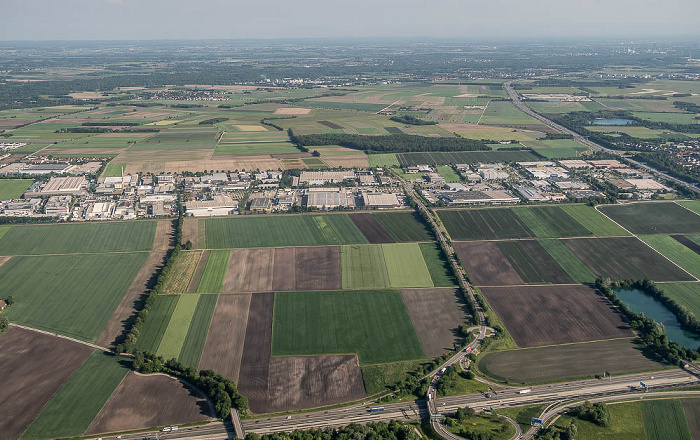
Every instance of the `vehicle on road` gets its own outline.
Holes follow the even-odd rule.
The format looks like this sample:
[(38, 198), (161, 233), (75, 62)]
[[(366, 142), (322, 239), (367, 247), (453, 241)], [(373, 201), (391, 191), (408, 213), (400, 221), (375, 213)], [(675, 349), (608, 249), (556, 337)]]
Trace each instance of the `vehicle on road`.
[(383, 407), (377, 407), (373, 408), (370, 408), (369, 411), (371, 413), (380, 412), (385, 410), (385, 408)]
[(531, 388), (527, 389), (518, 391), (518, 394), (526, 394), (531, 392), (533, 390)]

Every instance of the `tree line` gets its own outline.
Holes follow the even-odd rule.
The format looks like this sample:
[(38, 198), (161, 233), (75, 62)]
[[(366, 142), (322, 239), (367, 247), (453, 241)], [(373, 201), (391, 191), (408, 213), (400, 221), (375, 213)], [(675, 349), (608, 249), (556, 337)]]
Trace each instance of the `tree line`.
[(364, 151), (368, 154), (374, 152), (395, 152), (471, 151), (489, 151), (493, 149), (487, 145), (485, 140), (477, 140), (462, 138), (431, 137), (416, 135), (401, 134), (374, 136), (367, 136), (354, 134), (332, 133), (301, 135), (296, 135), (289, 129), (291, 141), (299, 146), (307, 149), (311, 146), (334, 145)]
[(411, 125), (418, 125), (416, 126), (425, 125), (437, 125), (437, 121), (430, 121), (418, 118), (411, 115), (398, 115), (396, 116), (392, 116), (389, 120), (396, 122)]
[(420, 440), (424, 437), (416, 431), (413, 426), (394, 420), (388, 422), (379, 422), (369, 423), (365, 425), (354, 423), (341, 428), (334, 428), (328, 427), (321, 429), (297, 430), (288, 433), (282, 432), (260, 435), (253, 433), (246, 434), (245, 440), (378, 440), (382, 439), (391, 440)]

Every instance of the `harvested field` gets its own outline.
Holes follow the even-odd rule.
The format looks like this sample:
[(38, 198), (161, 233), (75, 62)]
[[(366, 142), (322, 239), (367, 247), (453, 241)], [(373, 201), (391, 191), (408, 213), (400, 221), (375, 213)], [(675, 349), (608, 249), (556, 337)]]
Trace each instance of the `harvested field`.
[(519, 347), (528, 347), (630, 337), (632, 333), (622, 319), (611, 307), (605, 298), (596, 294), (594, 289), (581, 285), (572, 286), (529, 286), (507, 287), (485, 287), (481, 289), (486, 298), (508, 330)]
[(368, 213), (357, 213), (348, 215), (353, 222), (360, 230), (371, 244), (384, 243), (392, 243), (396, 241), (391, 236), (379, 223), (376, 217)]
[(599, 210), (633, 233), (638, 234), (673, 234), (696, 233), (700, 232), (700, 216), (678, 204), (671, 202), (635, 203), (620, 205), (612, 205), (600, 206)]
[(518, 240), (516, 241), (506, 241), (496, 242), (496, 245), (509, 261), (518, 274), (525, 283), (543, 283), (566, 284), (574, 283), (571, 278), (536, 240)]
[(270, 376), (268, 386), (269, 394), (268, 401), (260, 408), (259, 412), (277, 412), (332, 405), (360, 399), (366, 396), (362, 379), (361, 371), (357, 361), (357, 357), (353, 355), (333, 355), (325, 356), (274, 357), (270, 359)]
[(201, 281), (209, 259), (210, 251), (208, 250), (203, 250), (196, 268), (191, 278), (188, 286), (187, 293), (196, 293), (199, 285)]
[(453, 246), (459, 258), (472, 282), (479, 286), (496, 285), (523, 284), (523, 281), (503, 254), (495, 242), (452, 242)]
[(643, 353), (643, 346), (632, 339), (618, 339), (616, 340), (584, 343), (487, 353), (479, 362), (478, 367), (480, 371), (491, 377), (512, 382), (536, 383), (540, 382), (592, 376), (607, 371), (613, 374), (631, 373), (665, 368), (665, 365), (647, 358)]
[(272, 282), (272, 291), (286, 291), (295, 290), (297, 276), (296, 271), (296, 248), (292, 247), (286, 248), (274, 248), (274, 265), (271, 269), (273, 279)]
[[(536, 161), (542, 159), (529, 150), (525, 150), (519, 151), (515, 150), (513, 151), (467, 151), (445, 152), (429, 152), (395, 153), (401, 167), (414, 166), (421, 164), (425, 164), (433, 166), (459, 164), (476, 164), (477, 162), (488, 163), (506, 162), (529, 161)], [(488, 133), (480, 133), (483, 131), (489, 131), (493, 127), (474, 126), (470, 127), (482, 127), (476, 130), (470, 130), (466, 132), (458, 133), (466, 137), (478, 139), (483, 139), (487, 137)], [(532, 140), (531, 136), (523, 135), (519, 133), (513, 133), (511, 129), (501, 129), (497, 128), (496, 130), (507, 135), (507, 139), (516, 139), (519, 137), (528, 140)], [(440, 127), (446, 129), (450, 132), (455, 131), (444, 125)], [(540, 131), (532, 134), (541, 135)]]
[(337, 246), (330, 246), (326, 247), (319, 247), (297, 248), (295, 261), (296, 283), (295, 290), (331, 290), (340, 289), (340, 248)]
[[(458, 292), (454, 289), (402, 289), (401, 295), (409, 313), (413, 326), (417, 333), (426, 356), (430, 358), (438, 356), (449, 350), (453, 349), (454, 343), (458, 341), (457, 328), (468, 320), (467, 308), (460, 298)], [(440, 321), (438, 326), (435, 321), (437, 316)]]
[(275, 299), (275, 293), (264, 293), (251, 295), (251, 298), (240, 366), (238, 390), (249, 399), (250, 407), (253, 412), (263, 412), (269, 403), (269, 394), (267, 390), (270, 374), (270, 351), (272, 335), (273, 310)]
[(180, 173), (187, 171), (194, 172), (207, 172), (213, 169), (226, 170), (240, 170), (253, 171), (258, 169), (263, 170), (278, 170), (280, 167), (280, 163), (268, 155), (260, 156), (221, 156), (211, 159), (169, 161), (165, 160), (157, 161), (154, 156), (150, 161), (145, 161), (135, 158), (130, 161), (123, 161), (127, 163), (125, 173), (130, 174), (149, 172)]
[(208, 421), (213, 420), (214, 416), (211, 406), (205, 398), (187, 387), (178, 380), (165, 375), (152, 375), (144, 376), (130, 371), (102, 409), (87, 431), (88, 435), (154, 427)]
[(274, 248), (259, 248), (255, 249), (234, 249), (231, 255), (223, 284), (222, 292), (250, 292), (271, 291), (273, 282), (273, 266)]
[(695, 281), (693, 277), (634, 237), (615, 237), (600, 239), (573, 239), (561, 241), (569, 250), (595, 274), (613, 279), (642, 279), (646, 277), (655, 281)]
[(184, 219), (182, 231), (182, 242), (185, 243), (189, 240), (192, 244), (192, 249), (199, 249), (198, 237), (199, 239), (199, 220), (196, 218), (188, 217)]
[(219, 295), (199, 364), (199, 369), (211, 369), (238, 383), (239, 379), (239, 373), (248, 323), (248, 316), (251, 300), (251, 294), (243, 294), (239, 295)]
[(99, 345), (107, 347), (113, 347), (116, 339), (124, 329), (124, 323), (132, 315), (135, 303), (143, 293), (147, 292), (152, 287), (151, 284), (154, 281), (153, 276), (159, 266), (164, 264), (166, 255), (173, 239), (173, 222), (168, 220), (163, 221), (158, 221), (153, 242), (153, 249), (143, 265), (129, 288), (99, 336), (96, 343)]
[(90, 347), (63, 339), (12, 326), (4, 335), (0, 336), (0, 371), (11, 372), (12, 380), (5, 380), (0, 390), (0, 423), (0, 432), (3, 438), (12, 439), (19, 438), (35, 417), (92, 352)]
[(323, 161), (331, 168), (370, 168), (369, 160), (367, 155), (340, 155), (338, 156), (324, 156)]
[(475, 240), (498, 239), (527, 238), (535, 237), (533, 233), (525, 224), (511, 209), (505, 208), (490, 209), (454, 210), (437, 211), (439, 216), (453, 240)]
[(180, 294), (187, 293), (190, 284), (201, 257), (202, 251), (181, 251), (174, 260), (172, 264), (172, 269), (163, 286), (163, 292), (171, 294)]
[(304, 108), (280, 107), (282, 108), (278, 108), (272, 113), (274, 114), (291, 115), (305, 115), (310, 113), (312, 109)]

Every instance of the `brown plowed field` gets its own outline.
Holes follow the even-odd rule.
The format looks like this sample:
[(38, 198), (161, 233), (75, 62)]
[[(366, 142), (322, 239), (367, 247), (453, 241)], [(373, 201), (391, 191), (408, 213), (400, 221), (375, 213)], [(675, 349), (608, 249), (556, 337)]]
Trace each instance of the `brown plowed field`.
[(162, 220), (157, 223), (153, 244), (153, 248), (148, 258), (117, 307), (115, 311), (100, 335), (96, 341), (96, 345), (104, 347), (113, 347), (116, 339), (121, 335), (124, 330), (124, 323), (133, 313), (135, 302), (139, 299), (141, 295), (150, 290), (154, 275), (157, 269), (165, 263), (165, 259), (168, 249), (171, 245), (174, 238), (173, 231), (173, 221), (169, 220)]
[(295, 290), (296, 282), (295, 262), (296, 256), (296, 248), (291, 247), (287, 248), (276, 248), (274, 255), (273, 280), (273, 291), (290, 291)]
[(138, 375), (133, 372), (129, 372), (102, 409), (86, 432), (87, 435), (170, 425), (190, 423), (214, 420), (211, 406), (203, 396), (186, 386), (178, 380), (164, 375)]
[(453, 246), (458, 255), (472, 282), (479, 286), (490, 286), (523, 284), (523, 281), (495, 243), (483, 241), (481, 242), (453, 242)]
[(208, 260), (210, 254), (210, 250), (203, 250), (200, 259), (193, 275), (190, 281), (190, 283), (187, 289), (188, 293), (196, 293)]
[(255, 412), (263, 412), (269, 401), (268, 385), (270, 369), (270, 358), (274, 293), (252, 294), (249, 311), (240, 370), (238, 387), (241, 393), (249, 399), (251, 410)]
[(340, 247), (336, 246), (327, 246), (325, 247), (301, 247), (296, 249), (295, 267), (296, 269), (296, 290), (337, 290), (341, 288), (340, 279)]
[(289, 291), (300, 290), (335, 290), (340, 289), (340, 248), (336, 246), (324, 246), (322, 247), (269, 248), (234, 249), (232, 254), (226, 274), (223, 286), (223, 292), (233, 293), (242, 292)]
[(697, 398), (693, 399), (682, 399), (683, 406), (686, 417), (688, 421), (691, 433), (693, 438), (696, 439), (700, 438), (700, 399)]
[(251, 300), (251, 294), (242, 294), (238, 295), (219, 295), (212, 319), (209, 332), (207, 336), (200, 362), (199, 369), (211, 369), (234, 381), (238, 382)]
[[(464, 304), (459, 297), (456, 289), (402, 289), (401, 295), (410, 315), (413, 326), (417, 333), (424, 351), (429, 358), (441, 355), (444, 351), (453, 349), (455, 340), (457, 342), (456, 331), (459, 325), (466, 323), (468, 315)], [(438, 319), (440, 325), (435, 325)]]
[(617, 340), (594, 342), (495, 352), (487, 354), (480, 360), (478, 366), (479, 370), (494, 378), (514, 382), (534, 383), (547, 381), (569, 379), (596, 375), (607, 371), (613, 374), (631, 373), (665, 368), (666, 366), (644, 356), (641, 344), (632, 339), (617, 339)]
[(271, 291), (273, 283), (273, 272), (272, 267), (275, 248), (258, 248), (256, 249), (234, 249), (231, 256), (225, 278), (223, 284), (223, 292), (250, 292)]
[(361, 371), (356, 356), (351, 355), (276, 357), (270, 359), (269, 395), (267, 403), (259, 408), (259, 412), (276, 412), (331, 405), (360, 399), (366, 396), (363, 383)]
[(192, 249), (199, 249), (198, 236), (198, 219), (196, 218), (189, 217), (184, 219), (182, 231), (182, 242), (185, 243), (189, 240), (192, 244)]
[(572, 284), (573, 280), (546, 251), (536, 240), (515, 240), (513, 241), (500, 241), (497, 245), (501, 251), (511, 263), (513, 267), (525, 283), (535, 283)]
[(0, 390), (0, 439), (17, 439), (54, 395), (85, 360), (93, 350), (88, 346), (33, 331), (15, 327), (11, 327), (4, 335), (0, 336), (0, 370), (2, 374), (2, 383)]
[(625, 279), (640, 279), (647, 278), (657, 281), (694, 281), (693, 277), (665, 258), (635, 237), (610, 237), (595, 239), (570, 239), (561, 241), (572, 253), (590, 269), (593, 274), (608, 277), (614, 280)]
[(356, 214), (348, 214), (353, 223), (356, 225), (371, 244), (388, 243), (393, 243), (395, 242), (390, 235), (378, 222), (374, 216), (368, 213), (360, 213)]
[(563, 286), (543, 286), (485, 287), (481, 289), (486, 298), (503, 322), (519, 347), (529, 347), (607, 339), (631, 337), (632, 333), (622, 320), (619, 314), (613, 311), (606, 299), (595, 293), (594, 289), (583, 285)]

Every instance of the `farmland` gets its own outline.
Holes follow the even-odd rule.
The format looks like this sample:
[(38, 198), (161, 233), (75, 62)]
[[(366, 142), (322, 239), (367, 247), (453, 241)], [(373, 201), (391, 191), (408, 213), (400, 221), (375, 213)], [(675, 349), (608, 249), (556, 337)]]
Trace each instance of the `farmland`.
[(20, 328), (10, 328), (0, 339), (0, 368), (5, 372), (12, 372), (13, 379), (5, 383), (0, 389), (0, 410), (2, 414), (12, 414), (12, 417), (0, 417), (0, 430), (5, 438), (19, 438), (32, 421), (92, 352), (90, 348), (81, 344)]
[(346, 214), (337, 214), (333, 215), (293, 215), (277, 217), (254, 217), (211, 219), (206, 219), (206, 239), (207, 247), (211, 249), (220, 249), (238, 247), (293, 246), (304, 246), (342, 244), (356, 244), (367, 243), (367, 240)]
[(646, 277), (655, 281), (693, 281), (693, 277), (634, 237), (615, 237), (611, 238), (589, 239), (573, 239), (561, 240), (562, 244), (567, 247), (572, 254), (588, 267), (592, 273), (614, 279), (642, 279)]
[(678, 303), (686, 308), (696, 316), (700, 316), (700, 284), (696, 283), (664, 283), (657, 285), (665, 294)]
[(395, 154), (401, 167), (415, 166), (422, 164), (427, 164), (432, 166), (462, 164), (475, 164), (479, 162), (487, 163), (502, 162), (532, 161), (540, 158), (530, 151), (525, 150), (519, 151), (506, 150), (508, 151), (473, 151), (451, 152), (429, 152), (401, 153)]
[(457, 282), (452, 273), (452, 271), (442, 251), (438, 245), (434, 243), (420, 243), (419, 246), (425, 262), (435, 287), (448, 287), (456, 285)]
[(552, 380), (561, 380), (593, 376), (605, 371), (615, 374), (629, 373), (659, 369), (665, 366), (648, 358), (642, 352), (643, 346), (632, 339), (616, 339), (614, 340), (582, 343), (504, 351), (488, 353), (479, 360), (478, 367), (480, 371), (493, 378), (518, 383), (540, 383)]
[(588, 148), (572, 139), (562, 139), (560, 140), (534, 140), (520, 142), (526, 147), (532, 148), (536, 152), (544, 156), (549, 159), (558, 158), (556, 159), (577, 157), (582, 152), (586, 151)]
[[(361, 364), (367, 364), (426, 358), (399, 292), (395, 291), (343, 291), (330, 292), (276, 293), (274, 303), (272, 349), (273, 356), (315, 355), (357, 353)], [(374, 336), (370, 339), (365, 336), (370, 334)]]
[(360, 230), (370, 243), (374, 244), (381, 243), (392, 243), (395, 241), (389, 233), (382, 226), (377, 220), (377, 216), (367, 213), (357, 213), (355, 214), (349, 214), (349, 216), (353, 222)]
[(681, 439), (691, 440), (690, 429), (684, 413), (683, 405), (680, 400), (674, 399), (669, 400), (661, 400), (642, 402), (642, 412), (646, 432), (648, 440)]
[(535, 235), (511, 209), (475, 209), (473, 210), (444, 210), (438, 211), (438, 215), (442, 221), (447, 231), (454, 240), (475, 240), (521, 238), (529, 238)]
[(364, 245), (362, 246), (343, 246), (341, 249), (341, 262), (342, 288), (347, 289), (378, 288), (385, 287), (389, 287), (389, 280), (384, 257), (384, 253), (380, 245)]
[(30, 179), (2, 179), (0, 182), (0, 200), (4, 200), (15, 199), (19, 198), (29, 187), (34, 181)]
[(523, 280), (518, 274), (495, 242), (485, 241), (479, 242), (453, 242), (453, 246), (464, 267), (472, 282), (477, 286), (492, 285), (496, 285), (523, 284)]
[(137, 348), (146, 351), (154, 352), (158, 349), (169, 322), (171, 316), (177, 305), (180, 296), (170, 295), (159, 295), (155, 304), (149, 313), (148, 318), (143, 326), (137, 342)]
[(419, 245), (414, 243), (404, 243), (402, 244), (387, 244), (381, 245), (387, 269), (390, 287), (433, 287), (432, 279), (424, 260)]
[(372, 213), (372, 215), (383, 228), (387, 231), (394, 241), (399, 242), (426, 242), (433, 241), (432, 234), (419, 216), (414, 212), (389, 212), (385, 213)]
[[(627, 337), (632, 335), (631, 331), (624, 325), (621, 318), (611, 307), (603, 297), (597, 295), (593, 289), (585, 286), (568, 286), (520, 287), (483, 287), (482, 292), (505, 325), (519, 347), (528, 347)], [(570, 310), (577, 310), (576, 314), (569, 313)]]
[(622, 205), (607, 205), (599, 208), (603, 213), (633, 233), (638, 234), (653, 234), (696, 233), (700, 232), (700, 216), (685, 208), (675, 203), (669, 202), (661, 202), (659, 203), (637, 203)]
[(574, 282), (541, 245), (538, 241), (532, 240), (518, 240), (516, 241), (508, 241), (496, 242), (496, 244), (518, 274), (524, 283), (547, 283), (564, 284)]
[(166, 359), (174, 358), (178, 358), (193, 316), (200, 294), (187, 294), (181, 296), (171, 316), (160, 343), (156, 352), (157, 354), (162, 356)]
[(113, 252), (150, 251), (152, 247), (157, 222), (147, 221), (131, 222), (90, 223), (80, 224), (55, 224), (35, 226), (14, 226), (0, 238), (0, 255), (24, 255)]
[(639, 238), (647, 244), (666, 257), (684, 269), (696, 278), (700, 277), (700, 256), (698, 254), (670, 236), (657, 235), (651, 236), (640, 236)]
[(172, 270), (172, 275), (168, 276), (164, 285), (163, 290), (166, 293), (181, 294), (187, 292), (191, 280), (201, 257), (202, 251), (194, 251), (190, 252), (180, 252), (177, 257), (173, 259)]
[(22, 435), (22, 439), (46, 439), (78, 436), (84, 433), (127, 373), (130, 370), (115, 357), (100, 351), (94, 351), (89, 357), (69, 379)]
[(199, 365), (200, 359), (207, 335), (209, 330), (212, 317), (217, 301), (217, 295), (200, 295), (183, 344), (179, 354), (178, 359), (184, 364), (195, 368)]
[(541, 207), (517, 207), (512, 209), (514, 212), (537, 237), (542, 238), (573, 237), (580, 237), (593, 236), (592, 232), (587, 229), (558, 206), (545, 206)]
[(222, 287), (229, 260), (232, 252), (228, 250), (215, 250), (213, 251), (209, 251), (208, 258), (197, 289), (197, 293), (217, 293), (221, 292)]
[(596, 277), (589, 269), (564, 246), (560, 240), (539, 240), (539, 243), (556, 262), (569, 276), (576, 283), (593, 283)]
[(0, 296), (14, 295), (17, 301), (6, 313), (12, 321), (45, 330), (59, 333), (87, 341), (95, 341), (104, 328), (148, 256), (146, 253), (124, 254), (115, 254), (15, 257), (0, 267), (0, 278), (4, 279), (0, 286)]

